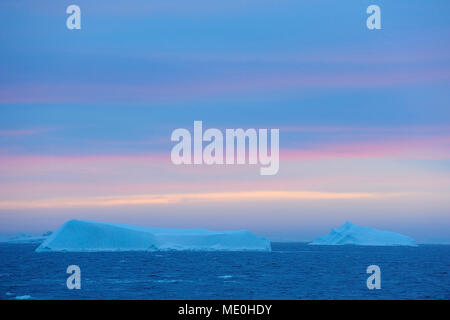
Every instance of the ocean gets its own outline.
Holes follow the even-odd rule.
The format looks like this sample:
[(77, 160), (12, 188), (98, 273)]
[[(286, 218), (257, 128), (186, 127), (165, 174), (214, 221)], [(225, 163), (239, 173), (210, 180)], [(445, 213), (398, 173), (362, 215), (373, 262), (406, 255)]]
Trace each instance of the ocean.
[[(304, 243), (272, 243), (272, 252), (109, 252), (87, 253), (34, 253), (37, 244), (22, 244), (0, 243), (0, 299), (450, 299), (450, 245), (421, 245), (417, 247), (310, 246)], [(366, 270), (369, 265), (379, 265), (381, 272), (381, 289), (368, 290), (366, 283), (368, 276)], [(69, 290), (65, 283), (70, 275), (65, 272), (69, 265), (78, 265), (81, 271), (81, 289)]]

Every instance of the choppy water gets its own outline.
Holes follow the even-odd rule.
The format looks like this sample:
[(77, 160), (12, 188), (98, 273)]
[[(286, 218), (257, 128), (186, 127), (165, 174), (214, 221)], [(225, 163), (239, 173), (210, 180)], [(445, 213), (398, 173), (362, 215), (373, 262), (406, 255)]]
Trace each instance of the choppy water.
[[(99, 253), (35, 253), (36, 244), (0, 244), (0, 299), (211, 299), (450, 299), (450, 246), (427, 245), (416, 247), (365, 247), (347, 246), (341, 247), (311, 246), (301, 243), (273, 243), (273, 252), (268, 253), (216, 252), (129, 252)], [(74, 264), (81, 267), (81, 290), (68, 290), (66, 286), (66, 267)], [(381, 290), (368, 290), (366, 286), (366, 267), (373, 264), (381, 267)]]

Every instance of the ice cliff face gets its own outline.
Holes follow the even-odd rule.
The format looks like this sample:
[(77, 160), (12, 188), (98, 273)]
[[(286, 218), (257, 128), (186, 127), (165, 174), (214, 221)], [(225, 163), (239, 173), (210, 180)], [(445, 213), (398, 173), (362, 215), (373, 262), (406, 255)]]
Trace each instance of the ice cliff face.
[(174, 250), (233, 251), (271, 251), (270, 242), (266, 239), (258, 237), (248, 231), (213, 231), (202, 229), (177, 229), (157, 228), (78, 220), (70, 220), (56, 231), (36, 249), (37, 252), (56, 251), (70, 251), (74, 252), (95, 251), (141, 251)]
[(368, 227), (364, 227), (358, 226), (347, 221), (345, 224), (338, 228), (333, 229), (329, 234), (318, 238), (309, 244), (314, 245), (356, 245), (379, 246), (418, 246), (413, 239), (404, 235), (392, 232), (379, 230)]

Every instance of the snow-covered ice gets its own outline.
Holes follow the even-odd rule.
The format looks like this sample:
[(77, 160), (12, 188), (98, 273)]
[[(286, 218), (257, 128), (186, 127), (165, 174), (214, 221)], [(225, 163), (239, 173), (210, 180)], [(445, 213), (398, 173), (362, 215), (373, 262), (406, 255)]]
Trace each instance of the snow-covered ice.
[(179, 229), (159, 228), (80, 220), (70, 220), (64, 224), (41, 244), (35, 252), (58, 251), (70, 251), (74, 252), (95, 251), (142, 251), (175, 250), (230, 251), (271, 251), (271, 245), (267, 239), (258, 237), (246, 230), (230, 231), (213, 231), (202, 229)]
[(359, 245), (382, 246), (418, 246), (413, 239), (407, 236), (397, 233), (379, 230), (368, 227), (364, 227), (358, 226), (347, 221), (345, 224), (338, 228), (333, 229), (329, 234), (320, 237), (311, 242), (310, 245)]

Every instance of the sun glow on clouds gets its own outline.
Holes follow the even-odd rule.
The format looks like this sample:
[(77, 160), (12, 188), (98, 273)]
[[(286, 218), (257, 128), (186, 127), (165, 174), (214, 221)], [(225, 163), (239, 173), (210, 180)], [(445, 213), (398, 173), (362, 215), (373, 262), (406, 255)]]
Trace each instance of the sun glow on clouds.
[(394, 192), (388, 193), (354, 192), (325, 192), (303, 191), (249, 191), (247, 192), (224, 192), (202, 193), (149, 194), (132, 195), (118, 196), (107, 196), (76, 198), (67, 198), (25, 201), (6, 201), (0, 202), (0, 210), (17, 209), (67, 208), (76, 207), (106, 207), (119, 206), (142, 205), (165, 205), (176, 204), (186, 202), (213, 202), (270, 201), (303, 200), (338, 200), (367, 199), (386, 198), (410, 195), (409, 193)]

